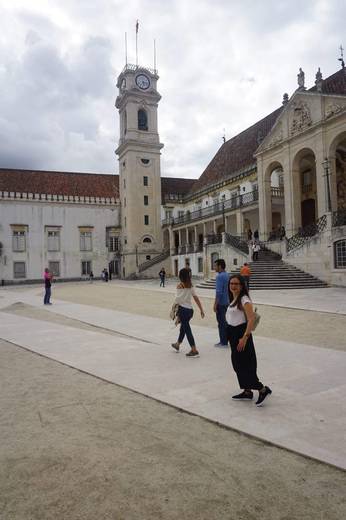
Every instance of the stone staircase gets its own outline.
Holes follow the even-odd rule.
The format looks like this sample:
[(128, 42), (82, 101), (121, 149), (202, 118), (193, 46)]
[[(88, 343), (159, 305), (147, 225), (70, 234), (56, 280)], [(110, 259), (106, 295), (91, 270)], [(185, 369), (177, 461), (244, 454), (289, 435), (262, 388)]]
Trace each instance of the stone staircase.
[(139, 273), (144, 271), (150, 267), (158, 263), (160, 263), (171, 255), (169, 250), (167, 250), (145, 262), (139, 265), (138, 269)]
[[(259, 260), (249, 263), (252, 274), (250, 281), (250, 290), (273, 289), (305, 289), (327, 287), (327, 283), (322, 281), (307, 273), (281, 260), (281, 256), (264, 248), (259, 253)], [(215, 279), (211, 279), (200, 283), (196, 287), (205, 288), (215, 288)], [(240, 268), (233, 272), (239, 272)]]

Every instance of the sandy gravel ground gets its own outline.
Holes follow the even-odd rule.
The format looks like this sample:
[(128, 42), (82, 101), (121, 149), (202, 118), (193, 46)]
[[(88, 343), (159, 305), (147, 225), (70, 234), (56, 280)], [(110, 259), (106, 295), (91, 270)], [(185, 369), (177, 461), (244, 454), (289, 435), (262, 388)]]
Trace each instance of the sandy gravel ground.
[[(261, 336), (273, 338), (338, 350), (346, 350), (346, 316), (335, 314), (292, 309), (263, 305), (257, 305), (262, 318), (256, 333)], [(92, 284), (92, 291), (89, 284), (71, 284), (57, 285), (53, 287), (53, 298), (84, 304), (138, 314), (168, 319), (170, 309), (175, 295), (165, 290), (161, 291), (140, 289), (119, 285), (115, 282), (107, 284), (100, 282)], [(192, 323), (216, 328), (215, 314), (212, 309), (213, 300), (202, 296), (201, 298), (206, 314), (204, 321), (200, 317), (199, 312), (195, 312)], [(217, 340), (217, 333), (214, 338)]]
[(4, 342), (0, 342), (1, 435), (0, 454), (0, 520), (192, 520), (342, 520), (346, 514), (345, 492), (346, 474), (342, 471), (252, 439), (154, 401)]

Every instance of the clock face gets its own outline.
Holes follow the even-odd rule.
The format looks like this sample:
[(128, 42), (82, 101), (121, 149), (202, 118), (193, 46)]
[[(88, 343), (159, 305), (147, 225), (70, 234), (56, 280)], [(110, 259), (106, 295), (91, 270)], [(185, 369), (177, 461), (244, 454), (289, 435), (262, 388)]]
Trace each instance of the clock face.
[(140, 89), (144, 90), (148, 89), (150, 85), (150, 81), (148, 77), (144, 74), (139, 74), (136, 78), (135, 80), (137, 85)]

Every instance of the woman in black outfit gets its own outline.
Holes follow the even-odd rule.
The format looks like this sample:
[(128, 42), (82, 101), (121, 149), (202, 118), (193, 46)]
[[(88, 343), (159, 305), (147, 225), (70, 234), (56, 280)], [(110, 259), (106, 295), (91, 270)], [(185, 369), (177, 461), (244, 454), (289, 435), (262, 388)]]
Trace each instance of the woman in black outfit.
[(258, 390), (259, 394), (258, 399), (255, 404), (261, 406), (266, 397), (272, 393), (271, 389), (260, 382), (257, 375), (257, 363), (252, 334), (254, 319), (255, 318), (252, 303), (250, 299), (245, 281), (243, 277), (239, 275), (232, 275), (229, 282), (230, 304), (226, 313), (226, 320), (228, 324), (227, 333), (231, 348), (231, 357), (233, 367), (237, 375), (240, 388), (244, 391), (231, 397), (236, 400), (253, 400), (253, 394), (252, 390)]

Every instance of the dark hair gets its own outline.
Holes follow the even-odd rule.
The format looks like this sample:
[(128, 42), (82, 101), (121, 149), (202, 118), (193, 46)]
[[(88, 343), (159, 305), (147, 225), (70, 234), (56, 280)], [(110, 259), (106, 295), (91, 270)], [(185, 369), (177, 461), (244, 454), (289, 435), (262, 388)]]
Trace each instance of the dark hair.
[[(229, 295), (230, 302), (232, 302), (230, 305), (233, 307), (237, 306), (237, 308), (243, 310), (241, 302), (241, 298), (244, 296), (249, 296), (248, 290), (245, 281), (244, 277), (238, 274), (235, 274), (230, 276), (228, 287)], [(232, 301), (233, 296), (231, 291), (230, 288), (230, 284), (231, 280), (236, 278), (239, 281), (241, 285), (241, 289), (239, 294), (235, 301), (233, 303)]]
[(191, 277), (191, 273), (190, 269), (184, 268), (182, 268), (179, 272), (179, 278), (180, 280), (186, 288), (191, 288), (192, 286)]
[(216, 263), (220, 268), (221, 266), (221, 269), (225, 270), (226, 266), (225, 260), (223, 259), (218, 259), (215, 261), (215, 265)]

